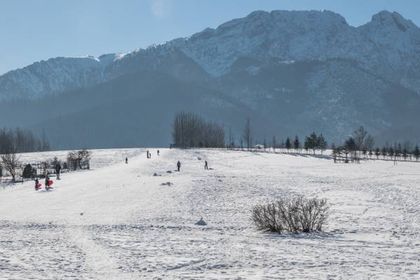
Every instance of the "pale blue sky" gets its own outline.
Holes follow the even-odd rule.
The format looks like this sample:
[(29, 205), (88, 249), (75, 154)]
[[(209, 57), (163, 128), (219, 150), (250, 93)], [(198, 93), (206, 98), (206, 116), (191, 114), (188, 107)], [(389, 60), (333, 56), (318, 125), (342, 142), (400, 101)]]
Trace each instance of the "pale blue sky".
[(80, 56), (91, 55), (98, 56), (105, 53), (128, 52), (138, 48), (143, 48), (155, 43), (161, 43), (175, 38), (188, 36), (207, 27), (215, 27), (228, 20), (246, 15), (255, 10), (332, 10), (344, 16), (351, 25), (357, 26), (368, 22), (372, 15), (382, 10), (396, 11), (420, 26), (420, 0), (0, 0), (0, 74), (16, 68), (22, 67), (40, 60), (58, 56)]

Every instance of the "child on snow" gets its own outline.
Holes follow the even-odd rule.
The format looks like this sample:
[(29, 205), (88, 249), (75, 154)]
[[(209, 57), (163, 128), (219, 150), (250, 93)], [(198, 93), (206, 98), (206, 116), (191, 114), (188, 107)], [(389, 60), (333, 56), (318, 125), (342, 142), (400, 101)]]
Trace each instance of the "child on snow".
[(37, 177), (35, 180), (35, 189), (36, 191), (40, 189), (41, 187), (41, 183), (40, 185), (39, 181)]
[(53, 182), (50, 179), (48, 175), (46, 175), (45, 180), (45, 188), (47, 191), (53, 188), (51, 186)]

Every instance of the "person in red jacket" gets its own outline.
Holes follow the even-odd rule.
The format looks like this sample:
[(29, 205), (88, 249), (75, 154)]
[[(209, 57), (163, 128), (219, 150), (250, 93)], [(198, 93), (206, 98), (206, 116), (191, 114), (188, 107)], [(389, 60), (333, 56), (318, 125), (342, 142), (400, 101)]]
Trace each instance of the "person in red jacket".
[(46, 175), (45, 180), (45, 188), (47, 191), (53, 188), (51, 186), (53, 182), (50, 179), (48, 175)]
[(40, 185), (39, 181), (37, 177), (35, 180), (35, 189), (36, 191), (40, 189), (41, 187), (41, 183)]

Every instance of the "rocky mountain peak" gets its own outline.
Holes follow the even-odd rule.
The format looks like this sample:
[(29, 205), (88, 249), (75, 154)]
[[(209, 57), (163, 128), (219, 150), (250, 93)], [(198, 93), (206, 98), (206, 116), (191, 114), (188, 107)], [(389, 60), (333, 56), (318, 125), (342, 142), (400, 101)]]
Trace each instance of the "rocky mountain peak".
[(372, 16), (371, 22), (367, 25), (372, 25), (376, 27), (385, 28), (397, 28), (400, 32), (405, 32), (411, 28), (417, 28), (417, 26), (411, 21), (404, 18), (403, 16), (396, 12), (382, 11)]

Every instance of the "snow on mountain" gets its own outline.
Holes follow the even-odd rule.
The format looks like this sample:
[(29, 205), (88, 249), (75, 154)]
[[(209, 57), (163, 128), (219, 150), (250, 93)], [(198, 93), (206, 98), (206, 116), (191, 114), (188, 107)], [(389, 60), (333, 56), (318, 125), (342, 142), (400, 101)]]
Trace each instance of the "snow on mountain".
[(0, 99), (23, 99), (27, 98), (32, 99), (41, 97), (47, 94), (56, 93), (72, 89), (85, 87), (105, 81), (104, 70), (107, 66), (114, 62), (116, 55), (112, 54), (110, 55), (104, 55), (98, 58), (89, 56), (85, 57), (73, 58), (61, 57), (50, 59), (46, 61), (37, 62), (24, 68), (8, 72), (0, 77)]
[(306, 12), (288, 11), (277, 11), (269, 12), (257, 11), (244, 18), (233, 20), (221, 25), (216, 29), (207, 29), (183, 41), (177, 40), (173, 43), (196, 61), (207, 71), (215, 76), (219, 76), (227, 72), (232, 64), (239, 58), (243, 56), (250, 56), (262, 59), (278, 58), (284, 60), (290, 60), (321, 59), (346, 53), (346, 49), (334, 48), (332, 44), (345, 45), (341, 41), (346, 38), (350, 40), (349, 36), (345, 37), (343, 34), (351, 35), (352, 28), (348, 26), (344, 18), (337, 14), (328, 11), (322, 12), (310, 11)]
[(376, 72), (380, 75), (417, 91), (420, 77), (416, 70), (420, 63), (420, 29), (414, 24), (397, 13), (383, 11), (373, 16), (371, 22), (359, 27), (351, 27), (341, 15), (328, 11), (274, 11), (270, 12), (256, 11), (245, 17), (227, 22), (214, 29), (208, 28), (187, 38), (179, 38), (162, 45), (143, 50), (137, 50), (130, 54), (118, 55), (113, 54), (101, 56), (97, 59), (91, 57), (83, 58), (57, 58), (39, 62), (19, 70), (12, 71), (0, 77), (0, 99), (23, 98), (34, 98), (47, 94), (93, 85), (119, 76), (126, 71), (120, 65), (137, 63), (135, 67), (155, 67), (161, 60), (175, 49), (180, 50), (212, 76), (218, 77), (227, 73), (236, 60), (242, 57), (251, 57), (267, 61), (274, 58), (286, 61), (323, 60), (340, 58), (354, 60), (367, 70)]
[[(236, 60), (242, 56), (269, 60), (274, 58), (301, 61), (307, 60), (348, 59), (355, 60), (368, 71), (376, 71), (385, 77), (399, 82), (404, 79), (413, 80), (404, 84), (417, 91), (416, 82), (420, 77), (416, 74), (415, 79), (409, 78), (413, 73), (414, 67), (420, 65), (420, 29), (397, 13), (383, 11), (372, 17), (372, 21), (358, 28), (350, 26), (346, 23), (345, 19), (339, 15), (328, 11), (284, 11), (262, 12), (255, 12), (244, 18), (231, 21), (221, 25), (216, 29), (207, 29), (185, 40), (177, 40), (172, 43), (181, 49), (198, 63), (208, 72), (215, 76), (219, 76), (225, 74)], [(397, 80), (394, 72), (398, 71)]]

